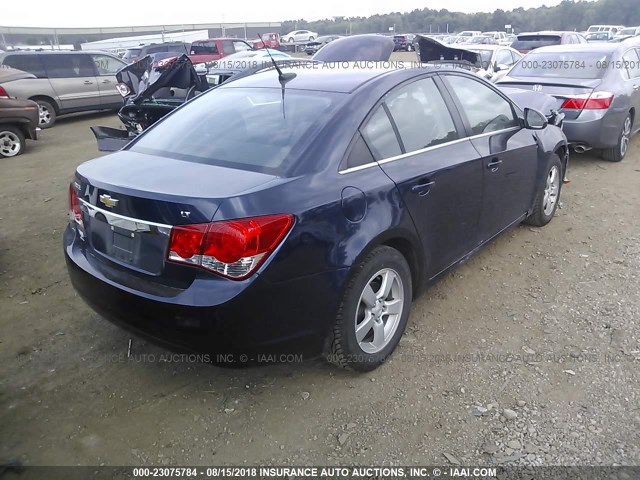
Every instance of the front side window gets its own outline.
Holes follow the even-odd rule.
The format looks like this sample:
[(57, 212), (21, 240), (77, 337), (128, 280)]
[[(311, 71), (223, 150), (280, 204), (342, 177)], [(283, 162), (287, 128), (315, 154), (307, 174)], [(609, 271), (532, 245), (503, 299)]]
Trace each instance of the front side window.
[(473, 135), (477, 135), (501, 130), (519, 125), (510, 103), (489, 87), (479, 81), (458, 75), (443, 75), (444, 79), (453, 95), (457, 98), (470, 125)]
[(224, 54), (229, 55), (235, 53), (234, 46), (232, 41), (222, 41), (222, 49), (224, 53)]
[(405, 152), (410, 152), (430, 147), (459, 138), (450, 113), (433, 79), (425, 78), (411, 83), (398, 89), (387, 98), (386, 103), (398, 130)]
[(127, 64), (113, 57), (107, 55), (93, 54), (92, 53), (91, 57), (95, 65), (99, 75), (113, 75)]

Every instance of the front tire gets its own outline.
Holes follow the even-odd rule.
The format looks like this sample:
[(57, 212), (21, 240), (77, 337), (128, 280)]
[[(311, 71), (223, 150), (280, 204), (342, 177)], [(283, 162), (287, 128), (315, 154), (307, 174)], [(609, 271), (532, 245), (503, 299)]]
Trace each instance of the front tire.
[(533, 211), (529, 217), (525, 220), (525, 223), (535, 226), (541, 227), (550, 222), (554, 215), (559, 203), (561, 189), (563, 181), (563, 170), (561, 161), (558, 155), (552, 154), (549, 158), (544, 177), (538, 188)]
[(287, 40), (288, 43), (292, 43), (294, 42), (294, 38), (293, 37), (289, 37)]
[(4, 158), (17, 156), (23, 153), (25, 146), (25, 137), (23, 133), (19, 128), (9, 125), (0, 125), (0, 157)]
[(328, 337), (325, 352), (327, 360), (337, 366), (358, 371), (369, 371), (378, 368), (395, 349), (406, 327), (411, 303), (412, 291), (412, 281), (411, 272), (406, 260), (400, 252), (388, 246), (379, 246), (369, 253), (363, 261), (355, 267), (355, 272), (347, 287), (334, 325)]
[(617, 146), (602, 150), (602, 158), (608, 161), (615, 162), (620, 162), (625, 156), (628, 150), (633, 124), (630, 113), (628, 114), (623, 123), (618, 139)]

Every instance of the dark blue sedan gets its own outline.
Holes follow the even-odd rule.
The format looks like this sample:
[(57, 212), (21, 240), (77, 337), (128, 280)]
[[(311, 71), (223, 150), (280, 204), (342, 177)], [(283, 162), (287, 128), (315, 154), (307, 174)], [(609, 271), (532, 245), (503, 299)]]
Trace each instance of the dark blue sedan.
[(358, 370), (372, 370), (394, 351), (405, 329), (412, 300), (420, 287), (465, 259), (503, 231), (524, 221), (540, 227), (551, 221), (558, 204), (567, 157), (566, 137), (537, 110), (523, 110), (491, 84), (461, 69), (427, 68), (398, 70), (326, 64), (279, 74), (272, 69), (218, 87), (181, 106), (119, 152), (81, 164), (70, 187), (70, 223), (64, 234), (64, 249), (71, 280), (78, 293), (91, 307), (111, 321), (174, 349), (231, 354), (243, 360), (271, 352), (323, 352), (332, 363)]

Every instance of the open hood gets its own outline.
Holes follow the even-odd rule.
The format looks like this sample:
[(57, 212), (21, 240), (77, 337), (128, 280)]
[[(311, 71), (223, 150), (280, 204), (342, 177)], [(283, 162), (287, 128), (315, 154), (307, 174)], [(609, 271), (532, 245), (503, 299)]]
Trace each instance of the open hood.
[(322, 62), (350, 62), (365, 61), (380, 62), (389, 61), (394, 48), (394, 43), (392, 38), (374, 34), (365, 34), (346, 37), (337, 39), (327, 44), (311, 58), (312, 60)]
[(140, 104), (145, 100), (151, 98), (159, 89), (166, 88), (188, 89), (195, 86), (200, 86), (200, 79), (192, 63), (186, 54), (177, 57), (173, 56), (159, 60), (151, 55), (147, 55), (138, 61), (125, 67), (115, 74), (119, 84), (125, 84), (129, 91), (124, 95), (126, 103)]
[(449, 63), (466, 63), (481, 68), (481, 57), (479, 53), (461, 48), (456, 48), (448, 46), (428, 37), (420, 35), (416, 35), (416, 52), (419, 62), (424, 63), (436, 63), (440, 62)]

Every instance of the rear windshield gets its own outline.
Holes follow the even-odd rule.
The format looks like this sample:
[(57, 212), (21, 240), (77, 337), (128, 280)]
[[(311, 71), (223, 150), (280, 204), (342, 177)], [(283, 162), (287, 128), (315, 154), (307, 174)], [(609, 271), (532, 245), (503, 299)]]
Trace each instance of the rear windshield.
[(131, 149), (133, 151), (193, 162), (251, 170), (277, 175), (299, 159), (302, 149), (314, 135), (312, 131), (327, 123), (333, 110), (346, 95), (339, 93), (286, 89), (284, 99), (284, 115), (282, 93), (279, 88), (218, 88), (195, 99), (141, 136)]
[(539, 77), (583, 79), (597, 79), (602, 77), (608, 66), (609, 53), (601, 52), (534, 52), (528, 54), (514, 66), (508, 75), (514, 77)]
[(128, 49), (123, 56), (123, 59), (128, 59), (132, 58), (137, 57), (139, 56), (142, 50), (141, 48), (136, 48), (132, 49)]
[(517, 37), (515, 41), (511, 45), (512, 48), (522, 50), (532, 50), (540, 47), (553, 45), (557, 45), (561, 43), (561, 37), (557, 35), (522, 35)]

